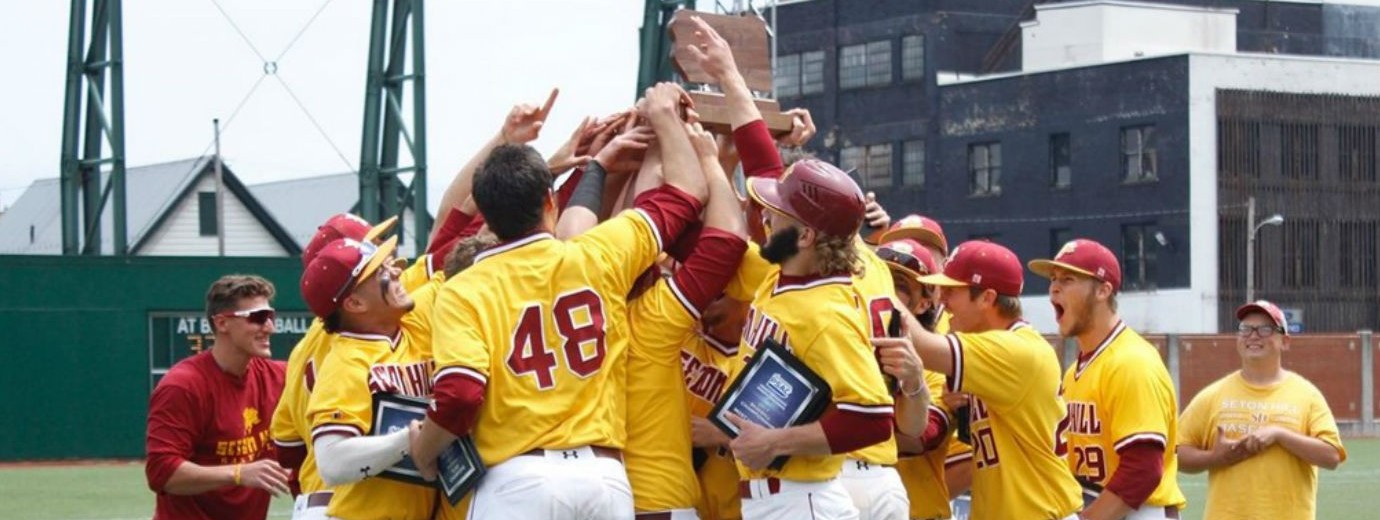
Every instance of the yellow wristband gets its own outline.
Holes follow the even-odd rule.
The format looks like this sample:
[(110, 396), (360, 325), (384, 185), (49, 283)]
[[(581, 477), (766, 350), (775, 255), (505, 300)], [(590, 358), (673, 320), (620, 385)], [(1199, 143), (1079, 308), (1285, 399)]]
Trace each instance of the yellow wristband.
[(233, 482), (234, 486), (241, 486), (241, 476), (242, 464), (237, 464), (234, 469), (233, 476)]

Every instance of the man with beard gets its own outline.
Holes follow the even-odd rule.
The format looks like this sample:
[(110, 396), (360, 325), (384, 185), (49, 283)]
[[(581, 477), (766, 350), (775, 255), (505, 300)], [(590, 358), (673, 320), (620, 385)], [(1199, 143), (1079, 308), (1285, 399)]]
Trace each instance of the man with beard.
[(1019, 260), (1009, 249), (988, 241), (969, 241), (956, 248), (941, 274), (922, 277), (921, 282), (941, 286), (941, 298), (952, 317), (953, 332), (944, 337), (925, 330), (912, 316), (906, 316), (907, 339), (873, 339), (878, 346), (912, 343), (926, 365), (949, 376), (948, 391), (970, 393), (969, 418), (973, 434), (974, 472), (972, 491), (972, 517), (983, 519), (1041, 518), (1046, 519), (1073, 518), (1080, 507), (1079, 488), (1065, 464), (1057, 430), (1067, 412), (1059, 395), (1059, 362), (1053, 350), (1038, 332), (1022, 320), (1019, 297), (1025, 280)]
[(313, 449), (321, 481), (334, 492), (327, 509), (328, 517), (352, 520), (412, 519), (431, 518), (440, 499), (437, 489), (373, 477), (402, 460), (417, 426), (391, 433), (372, 432), (374, 394), (390, 394), (423, 399), (431, 397), (431, 310), (444, 276), (439, 275), (409, 295), (399, 279), (402, 271), (393, 260), (398, 238), (394, 236), (379, 245), (342, 238), (329, 244), (312, 260), (303, 273), (300, 287), (305, 301), (330, 334), (331, 348), (322, 364), (308, 407)]
[(1315, 512), (1319, 467), (1334, 470), (1347, 458), (1332, 412), (1318, 388), (1299, 374), (1282, 368), (1282, 353), (1288, 349), (1290, 340), (1284, 313), (1271, 302), (1260, 300), (1240, 306), (1235, 313), (1240, 322), (1236, 349), (1242, 364), (1241, 370), (1221, 378), (1198, 393), (1184, 410), (1179, 426), (1178, 453), (1184, 473), (1208, 472), (1208, 486), (1203, 519), (1239, 520), (1260, 518), (1281, 519), (1313, 519)]
[[(822, 161), (806, 160), (795, 163), (780, 179), (751, 178), (747, 188), (751, 197), (768, 209), (770, 237), (760, 256), (778, 266), (757, 290), (738, 351), (750, 357), (763, 340), (772, 339), (782, 344), (832, 387), (833, 407), (818, 422), (782, 429), (768, 429), (736, 416), (728, 416), (740, 433), (730, 444), (739, 466), (743, 518), (750, 519), (802, 518), (853, 519), (860, 514), (838, 479), (845, 454), (889, 439), (893, 428), (893, 404), (867, 340), (870, 333), (859, 292), (853, 287), (853, 274), (861, 267), (854, 241), (864, 216), (864, 199), (859, 189), (844, 172)], [(766, 468), (778, 456), (791, 456), (779, 471)]]
[(1069, 468), (1083, 488), (1085, 507), (1081, 517), (1092, 520), (1121, 519), (1142, 520), (1176, 518), (1186, 500), (1177, 485), (1177, 458), (1173, 449), (1177, 434), (1177, 398), (1168, 373), (1155, 348), (1118, 318), (1116, 300), (1121, 285), (1121, 270), (1115, 255), (1102, 244), (1084, 238), (1065, 243), (1053, 260), (1039, 259), (1028, 263), (1032, 272), (1050, 279), (1050, 297), (1062, 337), (1076, 338), (1080, 351), (1077, 363), (1066, 370), (1061, 390), (1068, 410), (1066, 430)]
[(213, 347), (175, 364), (159, 382), (150, 399), (146, 445), (146, 474), (148, 486), (157, 493), (154, 520), (262, 519), (267, 514), (270, 497), (288, 493), (288, 474), (274, 459), (266, 420), (276, 405), (284, 383), (283, 363), (272, 361), (269, 339), (274, 332), (273, 285), (257, 275), (227, 275), (214, 282), (206, 294), (206, 317), (216, 333)]

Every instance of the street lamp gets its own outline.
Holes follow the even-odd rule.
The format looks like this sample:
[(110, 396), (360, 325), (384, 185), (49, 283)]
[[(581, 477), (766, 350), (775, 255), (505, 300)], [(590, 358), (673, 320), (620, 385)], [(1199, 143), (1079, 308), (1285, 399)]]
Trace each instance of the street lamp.
[(1285, 217), (1277, 213), (1262, 221), (1255, 223), (1255, 197), (1248, 197), (1248, 208), (1247, 223), (1252, 225), (1248, 233), (1246, 252), (1246, 302), (1254, 302), (1254, 251), (1256, 236), (1259, 230), (1263, 227), (1269, 225), (1275, 226), (1282, 225)]

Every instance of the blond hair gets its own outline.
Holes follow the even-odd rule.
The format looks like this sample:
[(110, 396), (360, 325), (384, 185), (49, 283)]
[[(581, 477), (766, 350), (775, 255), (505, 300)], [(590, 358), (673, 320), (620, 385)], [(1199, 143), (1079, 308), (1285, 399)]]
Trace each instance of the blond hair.
[(817, 234), (817, 238), (814, 246), (818, 275), (828, 275), (845, 272), (851, 275), (860, 275), (862, 271), (862, 264), (857, 249), (857, 245), (852, 237), (844, 237), (821, 234)]

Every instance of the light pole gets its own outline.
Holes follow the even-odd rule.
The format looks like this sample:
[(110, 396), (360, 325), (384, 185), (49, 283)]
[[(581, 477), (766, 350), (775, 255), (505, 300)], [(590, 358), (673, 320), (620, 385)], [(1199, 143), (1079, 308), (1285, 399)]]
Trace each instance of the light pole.
[(1259, 229), (1267, 225), (1281, 225), (1284, 221), (1284, 217), (1277, 213), (1264, 220), (1257, 223), (1255, 221), (1255, 197), (1248, 197), (1248, 206), (1247, 222), (1251, 227), (1248, 232), (1246, 252), (1246, 302), (1254, 302), (1254, 256), (1255, 240)]

